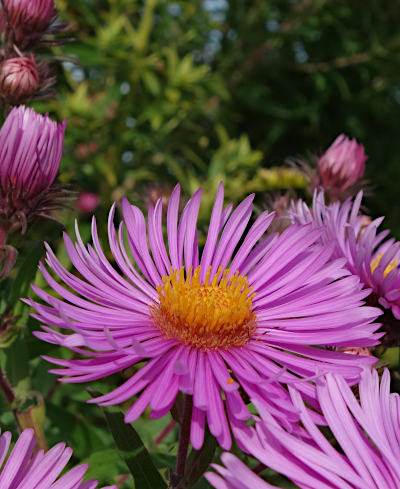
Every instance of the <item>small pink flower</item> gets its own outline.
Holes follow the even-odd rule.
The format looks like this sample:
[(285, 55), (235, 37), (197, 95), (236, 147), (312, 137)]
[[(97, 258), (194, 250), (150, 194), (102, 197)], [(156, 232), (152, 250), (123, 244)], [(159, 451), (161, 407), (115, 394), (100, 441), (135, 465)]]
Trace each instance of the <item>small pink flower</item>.
[(77, 201), (77, 206), (80, 212), (85, 213), (93, 213), (98, 206), (99, 202), (100, 201), (99, 196), (94, 193), (88, 192), (82, 192), (79, 197)]
[[(59, 443), (46, 452), (40, 450), (35, 454), (36, 439), (35, 441), (33, 429), (26, 429), (21, 434), (10, 452), (11, 432), (5, 432), (0, 437), (0, 489), (20, 489), (24, 488), (35, 489), (97, 489), (97, 480), (82, 482), (88, 468), (88, 464), (79, 465), (63, 473), (72, 455), (72, 449), (63, 443)], [(115, 485), (102, 489), (117, 489)]]
[(317, 162), (317, 174), (314, 179), (313, 187), (321, 186), (327, 191), (332, 198), (337, 198), (343, 194), (357, 183), (363, 177), (365, 170), (365, 162), (368, 158), (364, 151), (364, 146), (358, 143), (354, 138), (350, 139), (341, 133), (335, 140)]
[(39, 75), (34, 57), (19, 57), (5, 60), (0, 66), (0, 96), (10, 103), (17, 103), (32, 97), (37, 91), (39, 87)]

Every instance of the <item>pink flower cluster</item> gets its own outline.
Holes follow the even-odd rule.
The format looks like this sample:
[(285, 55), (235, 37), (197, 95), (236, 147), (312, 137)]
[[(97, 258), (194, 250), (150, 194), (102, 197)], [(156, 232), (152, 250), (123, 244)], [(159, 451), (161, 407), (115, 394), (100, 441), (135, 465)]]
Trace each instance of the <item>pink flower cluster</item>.
[[(95, 217), (92, 221), (90, 243), (85, 243), (76, 224), (74, 239), (64, 233), (64, 244), (72, 266), (65, 267), (47, 243), (45, 263), (38, 265), (47, 286), (31, 286), (39, 299), (25, 299), (42, 328), (34, 334), (45, 342), (70, 350), (73, 356), (42, 357), (57, 366), (50, 371), (67, 383), (92, 382), (129, 369), (134, 372), (113, 390), (90, 401), (105, 406), (126, 403), (125, 423), (134, 422), (149, 408), (151, 418), (162, 418), (184, 398), (187, 430), (193, 449), (200, 450), (208, 430), (224, 450), (230, 450), (233, 442), (262, 464), (289, 477), (301, 489), (398, 489), (400, 485), (400, 396), (390, 393), (388, 370), (379, 378), (371, 350), (383, 337), (377, 318), (390, 312), (400, 320), (400, 244), (387, 238), (388, 231), (377, 231), (382, 219), (368, 221), (360, 214), (361, 192), (353, 199), (326, 205), (323, 191), (315, 191), (311, 209), (302, 200), (291, 204), (290, 225), (281, 233), (270, 231), (275, 214), (266, 211), (254, 216), (252, 194), (236, 206), (224, 204), (224, 187), (221, 182), (217, 190), (203, 247), (199, 239), (198, 219), (201, 202), (201, 188), (182, 206), (180, 185), (167, 196), (149, 204), (147, 215), (125, 198), (121, 202), (122, 219), (116, 224), (116, 204), (111, 207), (108, 220), (108, 250), (101, 245)], [(12, 110), (0, 132), (0, 230), (8, 230), (51, 208), (51, 196), (62, 153), (65, 123), (60, 125), (22, 106)], [(95, 489), (97, 481), (82, 482), (87, 466), (79, 466), (60, 476), (72, 453), (61, 443), (46, 453), (34, 451), (35, 443), (31, 429), (23, 432), (9, 455), (10, 433), (0, 436), (0, 470), (0, 489)], [(341, 137), (327, 152), (318, 167), (325, 186), (346, 190), (362, 176), (366, 158), (361, 147)], [(218, 489), (274, 489), (232, 454), (221, 456), (225, 467), (216, 465), (206, 478)], [(98, 204), (98, 196), (83, 192), (76, 206), (83, 212), (91, 212)], [(345, 154), (351, 155), (354, 165), (345, 169)], [(336, 448), (327, 440), (330, 435), (337, 440)], [(355, 395), (352, 387), (357, 386), (359, 399)]]

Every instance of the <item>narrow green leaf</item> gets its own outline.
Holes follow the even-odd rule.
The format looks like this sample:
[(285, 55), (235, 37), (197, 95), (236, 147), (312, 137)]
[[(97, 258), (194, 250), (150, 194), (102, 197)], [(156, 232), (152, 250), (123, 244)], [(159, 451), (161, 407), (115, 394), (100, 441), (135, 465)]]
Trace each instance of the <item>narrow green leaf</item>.
[(207, 469), (213, 460), (217, 444), (215, 437), (207, 430), (205, 435), (205, 439), (202, 448), (198, 451), (192, 450), (188, 459), (186, 472), (184, 478), (179, 487), (183, 489), (189, 489), (194, 487)]
[[(140, 437), (134, 428), (130, 424), (125, 424), (123, 414), (119, 410), (113, 409), (103, 409), (108, 424), (120, 454), (127, 465), (134, 479), (135, 487), (139, 489), (166, 489), (167, 485), (158, 471)], [(94, 397), (98, 395), (90, 389), (87, 391)]]
[(166, 484), (158, 471), (142, 441), (135, 429), (130, 425), (125, 424), (123, 414), (119, 411), (104, 410), (105, 415), (118, 449), (122, 457), (126, 463), (135, 481), (135, 487), (142, 489), (166, 489)]

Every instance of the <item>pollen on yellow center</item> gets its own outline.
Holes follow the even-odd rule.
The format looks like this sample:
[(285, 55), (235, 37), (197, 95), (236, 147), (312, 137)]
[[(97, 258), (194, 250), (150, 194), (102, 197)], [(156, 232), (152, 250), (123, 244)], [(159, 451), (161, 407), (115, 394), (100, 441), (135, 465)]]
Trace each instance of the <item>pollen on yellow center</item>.
[[(386, 279), (386, 277), (390, 272), (396, 268), (399, 263), (399, 259), (394, 259), (390, 261), (390, 262), (387, 266), (384, 271), (384, 276)], [(370, 264), (371, 272), (374, 273), (380, 262), (383, 256), (383, 253), (379, 253), (379, 254), (376, 258), (372, 260)]]
[(204, 350), (226, 349), (233, 346), (243, 346), (250, 340), (256, 329), (256, 317), (252, 309), (252, 302), (254, 295), (246, 277), (237, 272), (229, 278), (229, 269), (220, 269), (210, 282), (210, 268), (203, 282), (200, 281), (200, 266), (193, 271), (190, 269), (186, 276), (183, 268), (171, 272), (171, 274), (162, 278), (162, 285), (157, 287), (159, 302), (152, 305), (150, 311), (156, 325), (167, 339), (176, 339), (185, 344)]

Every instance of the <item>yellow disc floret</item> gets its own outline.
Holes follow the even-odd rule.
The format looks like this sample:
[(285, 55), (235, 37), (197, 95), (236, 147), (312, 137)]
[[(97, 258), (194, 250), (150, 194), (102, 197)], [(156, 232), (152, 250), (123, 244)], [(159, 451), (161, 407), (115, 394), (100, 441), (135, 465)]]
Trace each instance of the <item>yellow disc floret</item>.
[[(387, 266), (384, 271), (384, 278), (393, 270), (397, 267), (399, 263), (399, 259), (394, 259), (390, 261), (390, 262)], [(371, 272), (374, 273), (380, 262), (383, 256), (383, 253), (379, 253), (377, 257), (372, 260), (370, 264)]]
[(190, 269), (186, 276), (183, 267), (179, 270), (171, 271), (170, 275), (162, 278), (162, 285), (157, 287), (159, 302), (152, 305), (150, 312), (156, 325), (167, 339), (176, 339), (185, 344), (204, 350), (226, 349), (235, 346), (242, 346), (248, 342), (255, 332), (256, 326), (256, 317), (252, 310), (252, 301), (255, 294), (251, 294), (251, 288), (246, 277), (237, 272), (229, 278), (229, 269), (220, 269), (210, 282), (210, 270), (208, 270), (204, 282), (200, 282), (200, 266), (193, 271)]

